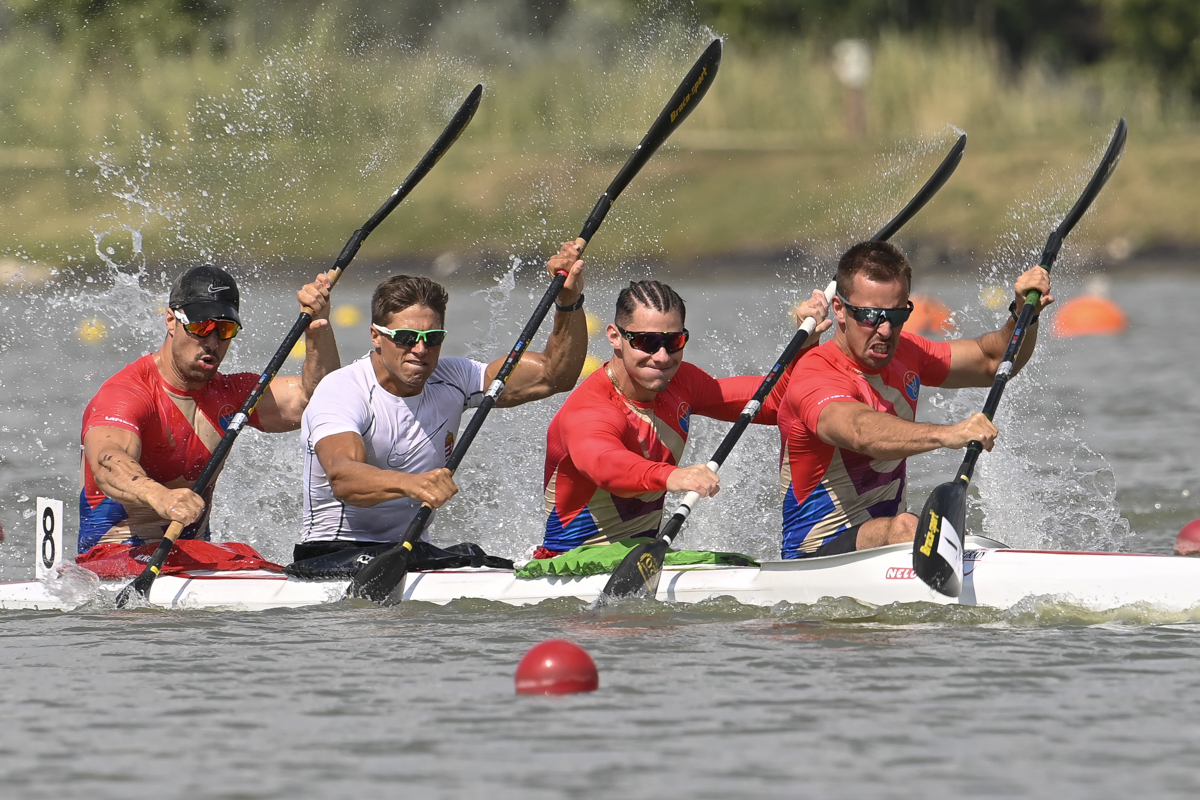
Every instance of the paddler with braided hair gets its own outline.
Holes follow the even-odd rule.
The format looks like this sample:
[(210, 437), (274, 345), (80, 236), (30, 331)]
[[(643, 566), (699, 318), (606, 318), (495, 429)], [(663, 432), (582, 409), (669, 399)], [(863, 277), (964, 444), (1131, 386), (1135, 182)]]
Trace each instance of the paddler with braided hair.
[[(257, 384), (258, 373), (223, 374), (218, 370), (241, 327), (239, 290), (233, 276), (221, 268), (206, 264), (185, 271), (172, 286), (165, 314), (166, 337), (160, 349), (135, 361), (108, 379), (85, 408), (82, 429), (83, 448), (79, 546), (81, 556), (96, 545), (123, 544), (135, 546), (160, 540), (173, 520), (186, 525), (182, 538), (208, 540), (213, 486), (201, 497), (190, 489), (221, 439), (227, 425)], [(296, 293), (300, 306), (312, 310), (313, 320), (306, 332), (306, 354), (301, 376), (278, 376), (269, 384), (248, 424), (266, 432), (287, 432), (300, 428), (301, 416), (321, 378), (341, 365), (329, 318), (330, 282), (323, 273)]]
[[(582, 382), (554, 417), (548, 431), (544, 479), (545, 537), (534, 558), (550, 558), (582, 545), (607, 544), (635, 537), (653, 537), (659, 530), (666, 492), (694, 491), (707, 498), (719, 492), (720, 477), (705, 464), (680, 466), (693, 414), (734, 422), (762, 382), (762, 376), (716, 378), (682, 359), (689, 337), (684, 300), (669, 286), (653, 279), (632, 282), (618, 294), (614, 322), (605, 330), (613, 351), (612, 359)], [(794, 311), (798, 325), (808, 316), (818, 320), (817, 334), (830, 328), (824, 294), (816, 291)], [(754, 419), (758, 424), (775, 424), (777, 409), (788, 379), (786, 373)]]
[[(783, 559), (830, 555), (913, 541), (918, 520), (906, 507), (906, 457), (942, 448), (960, 449), (977, 440), (990, 452), (998, 435), (997, 427), (981, 412), (949, 425), (918, 422), (914, 419), (921, 385), (955, 388), (991, 386), (1013, 332), (1027, 293), (1034, 289), (1042, 294), (1037, 314), (1052, 302), (1049, 273), (1038, 265), (1026, 271), (1015, 282), (1016, 297), (1004, 327), (976, 338), (937, 342), (902, 331), (911, 311), (911, 267), (901, 251), (890, 243), (872, 241), (853, 246), (839, 260), (832, 310), (836, 320), (835, 335), (797, 366), (778, 415), (782, 439), (781, 482), (783, 493)], [(1038, 331), (1036, 314), (1012, 368), (1015, 375), (1032, 355)]]

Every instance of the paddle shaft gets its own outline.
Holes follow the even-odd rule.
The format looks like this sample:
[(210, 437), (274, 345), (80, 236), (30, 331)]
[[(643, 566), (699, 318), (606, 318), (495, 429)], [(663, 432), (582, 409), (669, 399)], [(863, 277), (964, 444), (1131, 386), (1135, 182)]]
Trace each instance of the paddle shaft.
[[(796, 358), (815, 328), (816, 320), (810, 317), (804, 321), (787, 345), (774, 365), (724, 437), (707, 465), (713, 472), (718, 472), (726, 459), (761, 409), (763, 404), (786, 370), (788, 365)], [(657, 538), (666, 542), (667, 546), (672, 543), (701, 496), (693, 490), (685, 495), (676, 511), (659, 532)], [(824, 293), (828, 303), (836, 291), (836, 283), (831, 282)]]
[[(773, 367), (721, 442), (707, 466), (717, 473), (742, 435), (760, 411), (763, 403), (778, 382), (789, 363), (796, 357), (815, 328), (815, 320), (809, 317), (794, 335)], [(966, 145), (966, 135), (962, 134), (933, 174), (902, 210), (872, 237), (872, 241), (887, 241), (915, 216), (943, 186), (960, 163)], [(696, 492), (690, 492), (685, 495), (676, 511), (659, 532), (657, 538), (671, 544), (701, 496)], [(836, 290), (836, 282), (830, 282), (825, 291), (826, 302), (831, 302)]]
[[(963, 539), (965, 535), (967, 492), (977, 460), (984, 448), (979, 441), (968, 442), (962, 464), (952, 480), (935, 487), (919, 515), (913, 543), (913, 564), (916, 575), (931, 588), (947, 596), (956, 597), (961, 593), (964, 579), (963, 562)], [(1052, 269), (1065, 238), (1079, 221), (1112, 175), (1122, 154), (1127, 132), (1125, 120), (1121, 119), (1118, 123), (1103, 159), (1082, 193), (1064, 219), (1049, 236), (1038, 264), (1048, 271)], [(1015, 371), (1015, 363), (1042, 297), (1040, 291), (1032, 290), (1026, 294), (1011, 337), (996, 373), (982, 412), (989, 420), (993, 419), (1007, 383)]]
[[(371, 232), (405, 199), (415, 186), (424, 178), (461, 134), (477, 110), (482, 94), (482, 85), (476, 85), (439, 137), (405, 179), (379, 209), (348, 239), (327, 275), (332, 290)], [(194, 493), (201, 495), (206, 492), (220, 470), (235, 441), (260, 401), (267, 388), (296, 344), (312, 322), (314, 310), (306, 307), (300, 313), (240, 409), (231, 419), (220, 441), (192, 487)], [(134, 592), (145, 598), (174, 544), (184, 531), (184, 524), (173, 520), (141, 574), (117, 596), (118, 608), (126, 605)]]
[[(1126, 121), (1122, 118), (1118, 123), (1104, 157), (1084, 191), (1063, 220), (1049, 235), (1039, 261), (1040, 266), (1050, 272), (1056, 261), (1065, 238), (1074, 228), (1108, 181), (1119, 162), (1127, 133)], [(1012, 376), (1016, 358), (1042, 296), (1036, 289), (1027, 293), (1012, 336), (998, 369), (982, 411), (989, 420), (993, 419), (1008, 381)], [(963, 462), (955, 476), (954, 482), (969, 483), (976, 462), (983, 449), (981, 442), (973, 441), (968, 444)]]

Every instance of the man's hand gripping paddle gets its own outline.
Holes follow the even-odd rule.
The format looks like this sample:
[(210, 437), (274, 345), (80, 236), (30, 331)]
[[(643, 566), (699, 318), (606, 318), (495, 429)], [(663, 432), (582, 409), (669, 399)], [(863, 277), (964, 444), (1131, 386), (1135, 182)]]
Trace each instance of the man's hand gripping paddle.
[[(682, 123), (707, 92), (718, 69), (722, 53), (721, 39), (715, 39), (707, 48), (691, 69), (670, 100), (594, 207), (577, 240), (581, 248), (585, 247), (600, 227), (613, 203), (653, 154)], [(399, 603), (402, 599), (402, 583), (407, 571), (408, 556), (434, 510), (428, 506), (422, 506), (398, 545), (375, 558), (354, 577), (347, 595), (386, 604)], [(455, 471), (491, 409), (501, 394), (509, 377), (544, 318), (566, 279), (565, 273), (559, 273), (551, 283), (458, 441), (446, 465), (451, 472)]]
[[(965, 457), (954, 479), (935, 488), (924, 506), (918, 524), (913, 546), (913, 560), (915, 573), (934, 590), (951, 597), (958, 597), (962, 588), (963, 570), (962, 563), (967, 491), (976, 461), (983, 449), (981, 442), (973, 441), (967, 447)], [(1103, 159), (1081, 195), (1063, 221), (1048, 237), (1039, 264), (1048, 271), (1052, 268), (1065, 238), (1077, 224), (1112, 175), (1122, 155), (1127, 133), (1126, 121), (1122, 118), (1118, 123)], [(982, 411), (989, 420), (993, 418), (1032, 318), (1042, 296), (1034, 289), (1027, 294), (1012, 337), (1005, 353)]]
[[(638, 595), (653, 597), (656, 593), (666, 553), (700, 497), (695, 491), (685, 495), (678, 508), (653, 541), (640, 544), (631, 549), (614, 571), (605, 587), (603, 595), (614, 598)], [(739, 417), (722, 441), (708, 464), (714, 472), (718, 471), (786, 369), (802, 348), (815, 326), (815, 319), (809, 318), (802, 324)], [(872, 241), (887, 241), (921, 210), (948, 180), (960, 162), (965, 148), (966, 134), (960, 137), (931, 177), (900, 213), (872, 237)], [(836, 282), (831, 282), (825, 291), (826, 301), (831, 300), (836, 290)]]
[[(327, 274), (331, 287), (335, 285), (367, 237), (408, 195), (411, 191), (430, 171), (455, 142), (472, 119), (479, 105), (482, 94), (482, 85), (476, 85), (439, 137), (398, 188), (361, 228), (353, 233)], [(312, 309), (303, 309), (239, 411), (232, 418), (221, 440), (192, 487), (193, 493), (203, 494), (219, 472), (236, 438), (246, 424), (268, 386), (312, 320)], [(115, 602), (118, 607), (125, 607), (135, 595), (146, 598), (167, 557), (185, 527), (181, 523), (172, 522), (143, 572), (118, 594)]]

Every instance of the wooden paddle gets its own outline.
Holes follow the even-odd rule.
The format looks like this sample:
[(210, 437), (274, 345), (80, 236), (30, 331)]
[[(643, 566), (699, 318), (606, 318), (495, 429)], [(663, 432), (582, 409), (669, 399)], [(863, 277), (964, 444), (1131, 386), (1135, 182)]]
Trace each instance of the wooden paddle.
[[(630, 550), (613, 572), (603, 591), (604, 595), (614, 598), (638, 595), (653, 597), (657, 590), (665, 555), (700, 497), (697, 492), (689, 492), (653, 541), (641, 543)], [(717, 472), (742, 435), (757, 415), (766, 399), (787, 367), (801, 350), (816, 324), (814, 318), (808, 318), (800, 327), (720, 444), (707, 466)], [(935, 172), (901, 211), (872, 237), (872, 241), (887, 241), (921, 210), (949, 179), (961, 161), (967, 138), (964, 133), (956, 142)], [(836, 291), (836, 282), (830, 282), (825, 291), (826, 300), (830, 301)]]
[[(430, 171), (454, 143), (472, 119), (480, 103), (483, 87), (476, 85), (439, 137), (402, 183), (388, 199), (348, 241), (327, 274), (332, 288), (355, 256), (365, 239), (408, 195), (411, 191)], [(191, 489), (197, 494), (203, 494), (218, 473), (234, 442), (256, 407), (266, 389), (299, 339), (312, 321), (313, 310), (305, 308), (300, 314), (237, 414), (233, 416), (222, 438)], [(116, 607), (125, 607), (135, 595), (147, 597), (155, 579), (184, 527), (182, 523), (172, 522), (143, 572), (116, 596)]]
[[(935, 488), (922, 509), (913, 546), (913, 560), (915, 573), (934, 590), (951, 597), (959, 596), (962, 586), (962, 558), (965, 529), (966, 495), (976, 461), (983, 449), (981, 442), (973, 441), (968, 444), (965, 457), (954, 479)], [(1065, 238), (1077, 224), (1112, 175), (1122, 155), (1127, 133), (1126, 121), (1123, 117), (1118, 123), (1104, 156), (1081, 195), (1062, 222), (1048, 237), (1039, 264), (1048, 271), (1052, 268)], [(993, 418), (1031, 321), (1041, 298), (1040, 292), (1032, 289), (1026, 296), (1012, 337), (995, 376), (994, 382), (982, 410), (989, 420)]]
[[(719, 67), (722, 53), (721, 39), (714, 39), (693, 66), (669, 101), (592, 210), (577, 240), (582, 250), (598, 230), (615, 200), (653, 154), (682, 123), (707, 92)], [(402, 583), (407, 571), (408, 556), (434, 510), (424, 504), (396, 547), (375, 558), (356, 575), (348, 589), (348, 595), (390, 605), (402, 601)], [(544, 318), (566, 279), (566, 274), (560, 272), (548, 288), (457, 443), (445, 466), (452, 472), (456, 470), (487, 415), (498, 399), (509, 377)]]

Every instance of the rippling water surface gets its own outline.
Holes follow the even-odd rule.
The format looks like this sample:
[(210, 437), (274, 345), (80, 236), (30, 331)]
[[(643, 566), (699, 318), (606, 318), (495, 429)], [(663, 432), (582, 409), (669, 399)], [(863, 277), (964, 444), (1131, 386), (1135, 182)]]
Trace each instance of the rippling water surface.
[[(757, 609), (722, 601), (689, 608), (634, 602), (598, 609), (563, 601), (522, 609), (463, 600), (442, 609), (414, 603), (390, 610), (354, 604), (267, 613), (119, 611), (101, 606), (70, 614), (1, 613), (0, 771), (7, 795), (25, 797), (340, 797), (405, 793), (436, 797), (797, 797), (909, 797), (927, 794), (1072, 798), (1194, 795), (1200, 612), (1167, 616), (1142, 608), (1098, 614), (1032, 600), (1011, 611), (923, 606), (870, 607), (832, 598), (819, 605)], [(1133, 317), (1130, 333), (1118, 338), (1043, 341), (1036, 362), (1011, 384), (1000, 415), (1001, 446), (981, 459), (969, 524), (981, 533), (1022, 546), (1167, 552), (1181, 524), (1200, 515), (1196, 379), (1178, 332), (1200, 298), (1200, 281), (1162, 276), (1114, 282), (1113, 294)], [(0, 295), (0, 519), (8, 536), (0, 549), (0, 572), (7, 581), (32, 576), (33, 497), (49, 494), (75, 504), (81, 407), (110, 373), (159, 344), (161, 326), (152, 303), (166, 293), (155, 274), (128, 274), (94, 285), (49, 286), (21, 295)], [(543, 430), (559, 401), (493, 414), (460, 475), (461, 495), (438, 522), (438, 541), (471, 539), (504, 556), (519, 557), (538, 540)], [(788, 339), (785, 305), (802, 288), (823, 283), (817, 272), (782, 265), (736, 281), (676, 273), (670, 279), (689, 301), (690, 359), (715, 372), (763, 371)], [(243, 435), (219, 484), (215, 529), (222, 538), (249, 540), (269, 557), (285, 561), (299, 529), (299, 446), (295, 436)], [(727, 464), (721, 497), (700, 507), (680, 544), (736, 549), (770, 559), (778, 549), (777, 435), (763, 428), (747, 436)], [(496, 357), (506, 350), (541, 288), (532, 267), (522, 267), (515, 287), (452, 286), (449, 353)], [(594, 694), (552, 699), (514, 696), (514, 666), (529, 646), (553, 636), (575, 640), (593, 653), (602, 685)], [(231, 350), (230, 367), (258, 371), (294, 317), (293, 286), (248, 279), (244, 294), (248, 328)], [(956, 309), (967, 336), (996, 325), (1006, 312), (985, 309), (979, 292), (990, 280), (974, 273), (917, 280)], [(910, 506), (954, 472), (960, 453), (912, 458)], [(920, 418), (943, 421), (981, 407), (984, 393), (926, 390)], [(83, 345), (73, 335), (79, 318), (104, 313), (111, 333), (103, 345)], [(726, 426), (697, 420), (689, 460), (706, 460)], [(376, 275), (348, 275), (337, 302), (363, 308)], [(589, 307), (605, 314), (620, 283), (597, 277), (588, 288)], [(366, 351), (365, 323), (337, 331), (345, 360)], [(1064, 267), (1057, 292), (1069, 297), (1081, 283)]]

